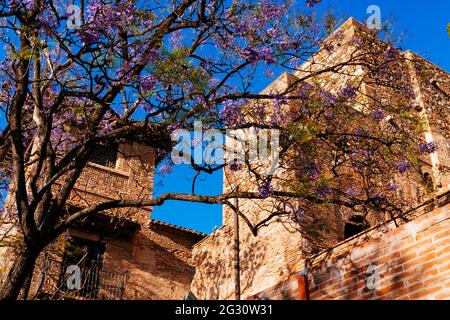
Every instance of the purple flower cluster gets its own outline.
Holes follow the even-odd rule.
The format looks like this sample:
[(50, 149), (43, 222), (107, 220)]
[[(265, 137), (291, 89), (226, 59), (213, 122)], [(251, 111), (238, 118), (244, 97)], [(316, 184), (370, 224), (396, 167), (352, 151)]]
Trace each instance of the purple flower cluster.
[(229, 165), (229, 169), (234, 172), (241, 170), (242, 166), (242, 165), (239, 161), (235, 160), (234, 161), (234, 162), (230, 164)]
[(322, 1), (320, 0), (307, 0), (306, 2), (306, 6), (308, 7), (312, 7), (316, 4), (320, 3)]
[(398, 190), (398, 186), (395, 182), (391, 181), (390, 181), (388, 185), (390, 191), (392, 192), (396, 192)]
[(388, 202), (387, 197), (384, 195), (378, 193), (374, 193), (374, 194), (370, 196), (370, 199), (372, 203), (373, 203), (375, 207), (379, 209)]
[(295, 208), (293, 209), (294, 217), (298, 222), (298, 220), (303, 221), (304, 221), (305, 217), (305, 211), (303, 209)]
[(242, 100), (227, 100), (222, 104), (224, 105), (222, 110), (220, 114), (225, 121), (229, 126), (238, 126), (243, 124), (245, 120), (241, 110), (243, 105), (245, 104), (245, 100), (240, 99)]
[(268, 64), (272, 64), (276, 62), (273, 51), (270, 47), (264, 47), (261, 49), (256, 49), (252, 47), (248, 46), (242, 50), (241, 54), (242, 58), (246, 59), (249, 62), (254, 64), (260, 61), (263, 61)]
[(269, 180), (264, 180), (260, 186), (259, 185), (258, 191), (259, 195), (263, 198), (267, 198), (271, 194), (273, 190), (272, 191), (271, 181)]
[(435, 143), (431, 142), (424, 142), (426, 143), (421, 143), (419, 144), (419, 148), (421, 152), (429, 154), (433, 153), (437, 151), (437, 145)]
[(385, 56), (387, 59), (392, 60), (396, 58), (397, 51), (396, 48), (392, 47), (389, 47), (385, 52)]
[(157, 79), (151, 75), (146, 75), (148, 76), (140, 76), (137, 78), (138, 86), (144, 91), (152, 91), (155, 87), (157, 83)]
[(401, 161), (396, 163), (396, 167), (400, 173), (404, 173), (411, 169), (412, 167), (411, 163), (408, 161)]
[(263, 0), (262, 2), (261, 0), (259, 7), (258, 14), (255, 15), (255, 19), (261, 24), (274, 21), (282, 17), (282, 15), (286, 13), (287, 7), (286, 5), (282, 4), (278, 4), (271, 2), (267, 0)]
[(358, 188), (352, 186), (348, 188), (346, 192), (349, 196), (355, 197), (359, 196), (361, 192), (360, 191)]
[(319, 94), (321, 98), (324, 105), (329, 107), (332, 106), (336, 105), (337, 100), (336, 96), (329, 92), (330, 91), (321, 90)]
[(178, 48), (182, 47), (182, 42), (183, 38), (182, 34), (180, 30), (177, 30), (172, 33), (169, 41), (171, 46), (174, 48)]
[(280, 30), (279, 30), (275, 28), (272, 27), (266, 30), (267, 37), (268, 35), (271, 38), (276, 38), (280, 36)]
[(119, 28), (126, 29), (136, 24), (136, 17), (138, 17), (138, 9), (132, 1), (127, 1), (122, 3), (112, 4), (106, 4), (98, 0), (94, 0), (89, 3), (87, 12), (88, 16), (86, 27), (80, 30), (80, 34), (84, 42), (88, 44), (98, 41), (101, 36), (108, 36), (108, 34), (113, 34), (113, 30)]
[(386, 113), (383, 110), (379, 109), (371, 112), (371, 116), (373, 120), (377, 121), (381, 121), (382, 120), (386, 117)]
[(348, 98), (350, 99), (355, 97), (356, 93), (356, 88), (350, 85), (342, 89), (339, 95), (342, 98)]
[(300, 98), (304, 100), (309, 98), (314, 88), (314, 86), (306, 82), (302, 84), (298, 90), (297, 94)]
[(320, 197), (321, 198), (325, 198), (331, 195), (332, 190), (330, 186), (324, 183), (316, 187), (315, 192), (316, 196)]
[(363, 42), (363, 40), (359, 37), (353, 37), (350, 39), (350, 43), (357, 46), (362, 44)]
[(284, 105), (288, 104), (288, 100), (287, 96), (277, 95), (274, 98), (274, 104), (276, 107), (280, 107)]
[(416, 95), (412, 86), (411, 85), (407, 85), (404, 89), (403, 91), (404, 91), (405, 96), (411, 99), (415, 99), (416, 97)]
[(172, 166), (170, 164), (166, 163), (167, 164), (162, 164), (159, 169), (159, 174), (170, 174), (172, 171)]

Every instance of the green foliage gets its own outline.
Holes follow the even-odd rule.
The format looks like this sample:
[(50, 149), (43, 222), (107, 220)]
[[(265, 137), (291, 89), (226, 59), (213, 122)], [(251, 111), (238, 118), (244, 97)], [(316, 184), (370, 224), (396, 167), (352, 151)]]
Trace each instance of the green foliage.
[(197, 67), (190, 61), (188, 59), (190, 52), (188, 48), (177, 48), (169, 52), (167, 51), (163, 53), (164, 57), (155, 67), (154, 74), (164, 82), (183, 87), (190, 85), (192, 86), (194, 92), (204, 92), (208, 87), (210, 77), (204, 73), (201, 69)]
[(448, 23), (447, 28), (447, 32), (450, 38), (450, 23)]

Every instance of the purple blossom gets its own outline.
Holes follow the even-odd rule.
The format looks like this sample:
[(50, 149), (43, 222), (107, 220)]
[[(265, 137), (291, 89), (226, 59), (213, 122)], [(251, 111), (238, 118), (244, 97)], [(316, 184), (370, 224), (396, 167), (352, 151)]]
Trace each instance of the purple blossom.
[(274, 104), (274, 108), (270, 121), (275, 124), (279, 124), (283, 121), (282, 120), (283, 115), (282, 106), (287, 104), (288, 103), (288, 99), (286, 96), (276, 95), (273, 100)]
[(407, 85), (404, 89), (404, 93), (407, 97), (411, 99), (415, 99), (416, 97), (413, 87), (409, 85)]
[(209, 86), (212, 87), (216, 87), (221, 81), (219, 79), (215, 78), (211, 78), (209, 81)]
[(144, 91), (151, 91), (155, 88), (157, 83), (157, 79), (154, 77), (150, 75), (146, 75), (148, 76), (139, 76), (137, 80), (138, 84), (139, 87)]
[(263, 61), (267, 63), (268, 64), (272, 64), (276, 62), (273, 51), (270, 47), (265, 47), (259, 50), (249, 46), (246, 46), (241, 52), (241, 54), (242, 58), (246, 59), (249, 63), (256, 63), (259, 61)]
[(162, 164), (159, 169), (159, 174), (170, 174), (172, 171), (172, 167), (171, 165), (166, 163), (167, 164)]
[(419, 148), (422, 153), (426, 153), (429, 154), (433, 153), (437, 151), (437, 146), (435, 143), (431, 142), (426, 142), (424, 143), (419, 143)]
[(239, 161), (235, 160), (234, 161), (234, 162), (230, 164), (229, 165), (229, 169), (234, 172), (241, 170), (242, 166), (242, 165)]
[(260, 2), (258, 13), (255, 16), (256, 21), (260, 23), (261, 24), (274, 21), (281, 18), (284, 13), (285, 15), (287, 8), (287, 6), (283, 4), (278, 4), (271, 2), (267, 0), (264, 0)]
[(404, 109), (408, 111), (416, 108), (416, 104), (413, 102), (411, 102), (403, 106), (403, 110)]
[(136, 17), (138, 17), (138, 10), (135, 4), (131, 1), (122, 2), (113, 4), (111, 3), (103, 3), (102, 1), (94, 0), (89, 3), (87, 10), (87, 19), (86, 24), (80, 31), (80, 35), (84, 42), (88, 44), (97, 41), (102, 35), (106, 37), (114, 33), (117, 28), (127, 29), (136, 25)]
[(324, 183), (316, 187), (315, 192), (316, 195), (321, 198), (325, 198), (331, 195), (332, 190), (330, 186)]
[(280, 95), (276, 95), (274, 99), (273, 98), (273, 102), (276, 107), (280, 107), (284, 105), (288, 104), (288, 98), (285, 96)]
[(258, 191), (259, 195), (263, 198), (266, 198), (272, 193), (273, 189), (272, 191), (271, 181), (269, 180), (264, 180), (260, 186), (259, 185)]
[(243, 124), (245, 120), (241, 110), (243, 105), (245, 104), (245, 100), (240, 99), (242, 100), (227, 100), (223, 103), (224, 105), (223, 110), (222, 108), (221, 115), (222, 117), (228, 125), (233, 126), (239, 126)]
[(356, 88), (350, 85), (342, 89), (339, 95), (342, 98), (351, 98), (355, 97), (356, 93)]
[(280, 34), (280, 30), (274, 28), (270, 28), (266, 30), (266, 34), (271, 38), (277, 38)]
[(314, 86), (306, 82), (302, 84), (297, 93), (297, 94), (300, 98), (304, 100), (309, 98), (314, 88)]
[(259, 58), (258, 51), (255, 49), (251, 47), (247, 47), (242, 50), (241, 56), (249, 62), (251, 63), (255, 63), (257, 62)]
[(349, 196), (356, 197), (360, 195), (360, 190), (357, 188), (352, 186), (348, 188), (346, 192)]
[(336, 96), (329, 92), (330, 91), (321, 90), (319, 94), (321, 98), (324, 105), (330, 107), (328, 106), (333, 106), (336, 104), (337, 100)]
[[(232, 35), (228, 33), (224, 33), (216, 36), (216, 42), (218, 47), (223, 50), (232, 49), (233, 45), (234, 39)], [(239, 32), (235, 30), (236, 34), (237, 33)]]
[(382, 208), (388, 201), (385, 195), (380, 194), (376, 193), (375, 193), (369, 197), (369, 198), (376, 208)]
[(293, 209), (294, 217), (298, 222), (298, 220), (303, 221), (304, 221), (305, 217), (305, 211), (303, 209), (295, 208)]
[(392, 192), (396, 192), (398, 190), (398, 186), (395, 182), (391, 181), (390, 181), (388, 185), (390, 191)]
[(397, 52), (396, 48), (392, 47), (389, 47), (385, 52), (385, 57), (390, 60), (392, 60), (396, 58), (396, 54)]
[(311, 118), (313, 114), (313, 112), (308, 108), (306, 106), (302, 106), (300, 110), (301, 114), (302, 114), (307, 118)]
[(386, 113), (383, 110), (379, 109), (371, 112), (371, 116), (373, 120), (377, 121), (381, 121), (382, 120), (386, 117)]
[(268, 64), (272, 64), (276, 63), (276, 58), (275, 60), (274, 54), (271, 48), (269, 47), (265, 47), (260, 51), (259, 56), (259, 58), (264, 61)]
[(351, 44), (356, 45), (361, 45), (363, 41), (360, 37), (354, 37), (350, 39)]
[(266, 114), (266, 106), (263, 104), (258, 104), (256, 108), (256, 111), (257, 115), (260, 119), (264, 119)]
[(320, 3), (322, 1), (320, 0), (307, 0), (306, 2), (306, 6), (308, 7), (312, 7), (316, 4)]
[(396, 167), (400, 173), (404, 173), (411, 169), (412, 166), (410, 162), (408, 161), (401, 161), (396, 163)]

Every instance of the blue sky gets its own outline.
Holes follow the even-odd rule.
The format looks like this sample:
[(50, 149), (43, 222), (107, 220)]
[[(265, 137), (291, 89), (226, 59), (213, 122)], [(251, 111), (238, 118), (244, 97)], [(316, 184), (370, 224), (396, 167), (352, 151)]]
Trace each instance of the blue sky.
[[(395, 21), (397, 32), (404, 32), (406, 37), (401, 44), (403, 50), (409, 49), (423, 56), (445, 70), (450, 71), (450, 41), (446, 32), (446, 27), (450, 20), (450, 1), (446, 0), (386, 0), (382, 1), (368, 0), (323, 0), (315, 9), (321, 12), (330, 9), (340, 17), (347, 18), (352, 16), (361, 21), (367, 18), (366, 10), (369, 5), (378, 5), (381, 10), (382, 18), (393, 17)], [(204, 232), (209, 234), (214, 226), (220, 226), (222, 222), (221, 207), (217, 205), (208, 205), (171, 201), (160, 207), (155, 208), (152, 217), (160, 220)], [(156, 196), (162, 193), (171, 191), (191, 193), (191, 183), (194, 172), (186, 166), (180, 165), (175, 167), (172, 174), (163, 176), (156, 175), (155, 184), (163, 182), (164, 186), (156, 187)], [(222, 173), (217, 173), (213, 175), (202, 175), (196, 186), (196, 192), (204, 194), (220, 194), (222, 190)], [(254, 85), (254, 90), (260, 90), (269, 84), (269, 80), (262, 76)], [(304, 4), (304, 0), (298, 0), (300, 5)]]

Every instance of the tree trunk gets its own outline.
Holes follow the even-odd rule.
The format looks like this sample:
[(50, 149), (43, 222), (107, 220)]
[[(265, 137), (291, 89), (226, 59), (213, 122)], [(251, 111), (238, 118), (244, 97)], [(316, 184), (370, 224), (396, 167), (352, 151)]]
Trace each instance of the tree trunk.
[(26, 279), (33, 272), (35, 263), (40, 251), (35, 248), (26, 247), (19, 253), (15, 259), (14, 265), (9, 272), (7, 277), (5, 281), (0, 290), (0, 300), (16, 300), (23, 286)]
[[(240, 276), (240, 248), (239, 243), (240, 245), (239, 232), (239, 217), (237, 212), (234, 212), (234, 242), (233, 247), (234, 259), (233, 263), (234, 267), (235, 292), (235, 300), (239, 300), (241, 299)], [(237, 209), (238, 207), (238, 199), (235, 199), (235, 205)]]

